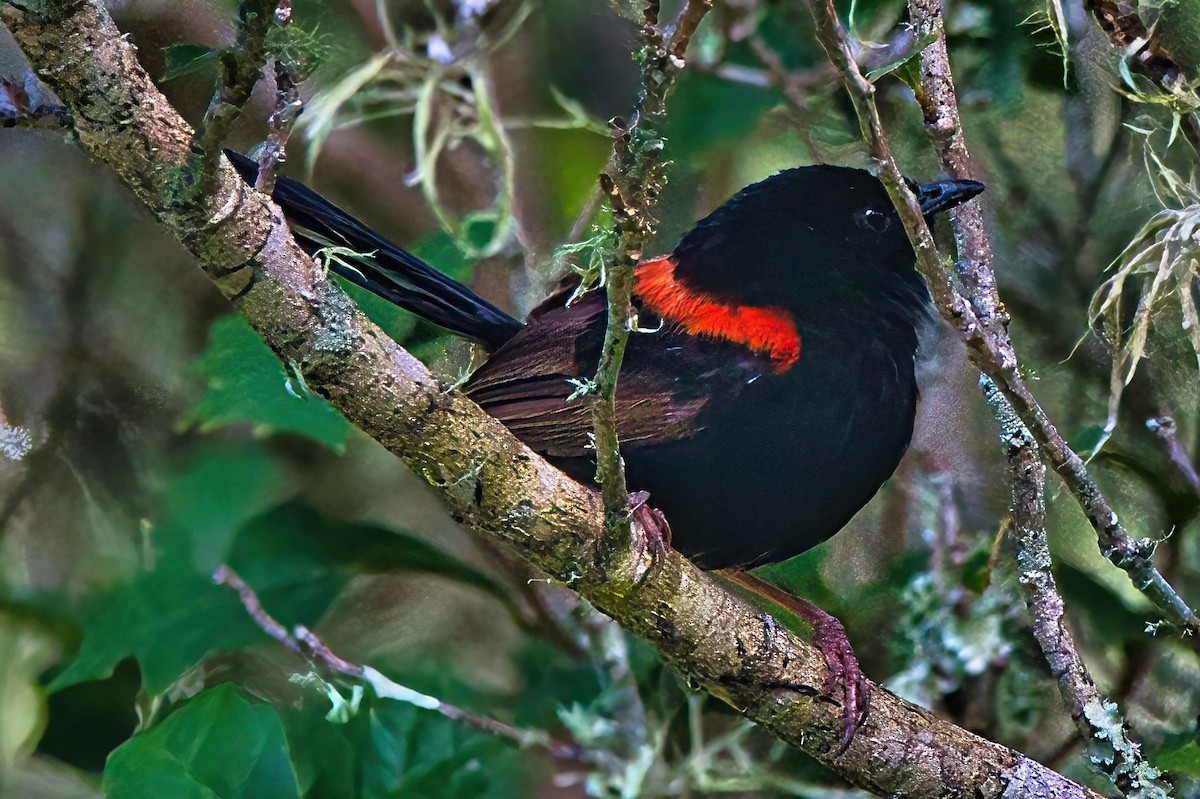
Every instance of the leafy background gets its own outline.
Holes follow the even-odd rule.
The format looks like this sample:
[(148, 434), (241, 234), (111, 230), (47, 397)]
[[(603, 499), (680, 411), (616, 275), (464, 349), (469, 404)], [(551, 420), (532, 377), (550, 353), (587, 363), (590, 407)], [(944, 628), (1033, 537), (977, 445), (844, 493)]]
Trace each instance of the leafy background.
[[(289, 374), (104, 168), (89, 163), (64, 135), (5, 129), (0, 149), (0, 432), (28, 431), (33, 449), (21, 459), (0, 458), (0, 794), (27, 797), (180, 797), (853, 795), (831, 774), (684, 686), (646, 647), (490, 545), (460, 531), (421, 483)], [(1187, 597), (1200, 596), (1199, 491), (1146, 420), (1172, 416), (1186, 460), (1195, 449), (1196, 366), (1179, 300), (1194, 293), (1195, 251), (1184, 241), (1171, 264), (1182, 277), (1147, 306), (1145, 336), (1117, 362), (1141, 361), (1113, 416), (1110, 350), (1089, 321), (1089, 303), (1144, 224), (1167, 205), (1185, 225), (1198, 214), (1188, 176), (1196, 155), (1171, 127), (1188, 94), (1168, 105), (1129, 75), (1079, 2), (951, 2), (946, 20), (968, 138), (980, 169), (1002, 291), (1034, 387), (1074, 444), (1088, 450), (1112, 433), (1092, 465), (1132, 531), (1160, 538), (1159, 564)], [(610, 149), (604, 121), (628, 112), (637, 86), (629, 6), (592, 0), (301, 2), (283, 48), (307, 70), (305, 110), (287, 168), (415, 251), (514, 311), (526, 310), (567, 263), (586, 268), (596, 178)], [(1002, 526), (1007, 501), (995, 431), (958, 344), (933, 324), (925, 336), (918, 438), (895, 478), (837, 539), (770, 572), (843, 618), (867, 672), (914, 701), (1100, 787), (1029, 632)], [(796, 2), (721, 2), (700, 31), (670, 107), (670, 182), (661, 202), (661, 248), (737, 188), (785, 166), (822, 161), (865, 166), (854, 120)], [(1157, 620), (1145, 601), (1100, 556), (1078, 507), (1052, 484), (1050, 535), (1073, 629), (1097, 680), (1123, 706), (1154, 763), (1170, 770), (1181, 795), (1196, 795), (1200, 764), (1196, 725), (1200, 674), (1194, 643), (1146, 627)], [(194, 121), (204, 113), (214, 77), (212, 51), (232, 41), (231, 3), (130, 0), (113, 10), (174, 103)], [(321, 672), (264, 635), (211, 572), (223, 563), (240, 573), (279, 621), (311, 627), (334, 652), (415, 690), (579, 747), (579, 758), (551, 757)], [(903, 66), (878, 80), (880, 102), (904, 169), (917, 179), (937, 176)], [(420, 322), (350, 288), (373, 318), (452, 383), (467, 371), (473, 353)], [(1161, 1), (1141, 8), (1192, 75), (1200, 58), (1197, 3)], [(904, 15), (901, 2), (864, 0), (854, 7), (854, 32), (866, 42), (884, 41)], [(1110, 339), (1136, 318), (1138, 293), (1155, 273), (1140, 269), (1110, 306)], [(272, 95), (260, 86), (233, 143), (247, 149), (262, 137)], [(23, 75), (19, 54), (2, 42), (0, 73)]]

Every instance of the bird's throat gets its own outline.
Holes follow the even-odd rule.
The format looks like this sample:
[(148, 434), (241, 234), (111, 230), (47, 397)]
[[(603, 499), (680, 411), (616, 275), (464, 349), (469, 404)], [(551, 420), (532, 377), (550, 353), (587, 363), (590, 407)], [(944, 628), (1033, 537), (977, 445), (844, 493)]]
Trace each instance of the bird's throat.
[(801, 339), (792, 316), (784, 310), (773, 308), (733, 305), (721, 302), (706, 294), (687, 287), (675, 276), (675, 262), (670, 256), (641, 262), (635, 269), (634, 291), (643, 304), (666, 321), (693, 335), (713, 337), (744, 345), (755, 352), (770, 357), (776, 372), (786, 371), (798, 360), (801, 348)]

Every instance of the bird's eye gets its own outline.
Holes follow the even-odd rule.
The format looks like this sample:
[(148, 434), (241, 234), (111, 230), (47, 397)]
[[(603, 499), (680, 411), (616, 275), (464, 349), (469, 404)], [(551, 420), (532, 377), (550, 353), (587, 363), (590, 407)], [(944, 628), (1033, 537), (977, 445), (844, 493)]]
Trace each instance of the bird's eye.
[(891, 220), (887, 215), (880, 211), (875, 209), (866, 209), (855, 214), (855, 223), (860, 227), (872, 230), (878, 233), (883, 233), (891, 226)]

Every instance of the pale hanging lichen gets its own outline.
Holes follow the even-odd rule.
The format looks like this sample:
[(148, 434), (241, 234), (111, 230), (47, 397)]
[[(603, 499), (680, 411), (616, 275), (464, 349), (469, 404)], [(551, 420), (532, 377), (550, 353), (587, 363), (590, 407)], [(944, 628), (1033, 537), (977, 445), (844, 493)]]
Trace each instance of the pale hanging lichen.
[[(1117, 425), (1120, 398), (1146, 354), (1152, 324), (1164, 302), (1173, 301), (1178, 304), (1182, 324), (1200, 368), (1200, 320), (1195, 293), (1196, 280), (1200, 273), (1200, 191), (1194, 178), (1185, 178), (1169, 167), (1150, 145), (1148, 136), (1144, 149), (1147, 169), (1152, 176), (1156, 194), (1163, 207), (1148, 220), (1113, 264), (1114, 274), (1097, 290), (1089, 309), (1090, 319), (1105, 335), (1113, 351), (1108, 414), (1102, 438), (1093, 449), (1093, 454), (1099, 451)], [(1122, 319), (1123, 299), (1128, 291), (1139, 291), (1131, 321)]]

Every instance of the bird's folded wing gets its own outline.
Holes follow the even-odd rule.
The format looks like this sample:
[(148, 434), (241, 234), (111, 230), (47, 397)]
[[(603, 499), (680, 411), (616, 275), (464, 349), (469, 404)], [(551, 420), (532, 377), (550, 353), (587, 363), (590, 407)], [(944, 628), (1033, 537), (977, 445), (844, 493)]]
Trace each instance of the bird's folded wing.
[[(606, 306), (603, 292), (592, 292), (570, 306), (547, 310), (531, 320), (527, 327), (495, 353), (470, 379), (464, 388), (468, 395), (536, 451), (555, 457), (591, 456), (593, 449), (592, 396), (587, 387), (593, 375), (603, 339)], [(656, 354), (661, 347), (643, 347), (639, 341), (632, 345), (620, 375), (616, 409), (619, 437), (628, 446), (677, 440), (695, 433), (700, 425), (699, 417), (709, 397), (705, 392), (684, 390), (685, 385)]]

